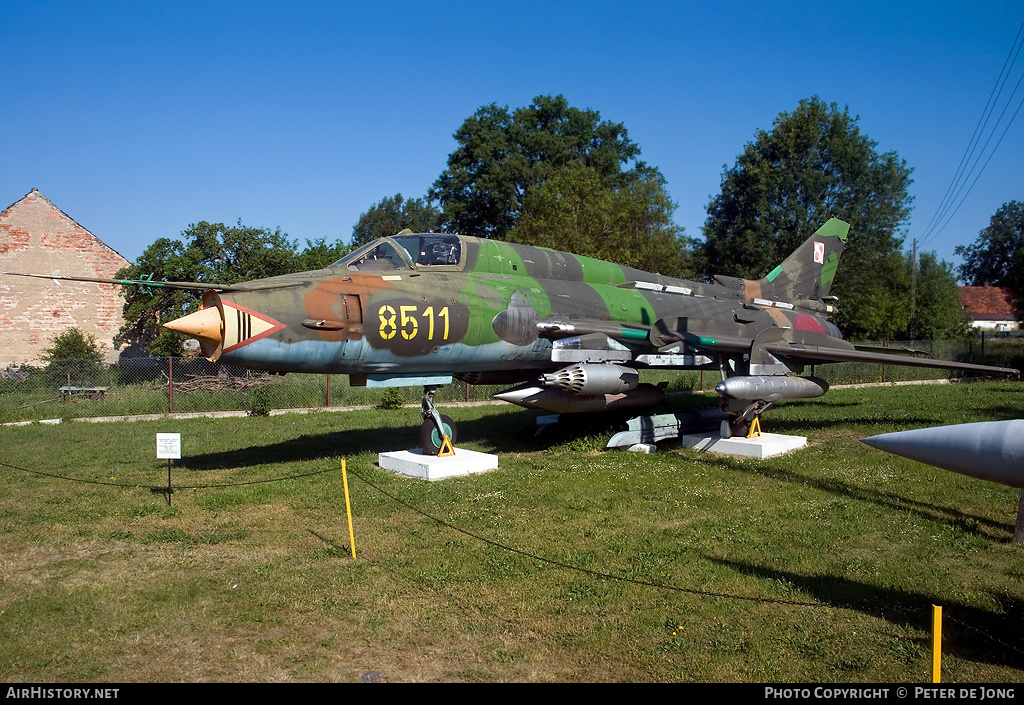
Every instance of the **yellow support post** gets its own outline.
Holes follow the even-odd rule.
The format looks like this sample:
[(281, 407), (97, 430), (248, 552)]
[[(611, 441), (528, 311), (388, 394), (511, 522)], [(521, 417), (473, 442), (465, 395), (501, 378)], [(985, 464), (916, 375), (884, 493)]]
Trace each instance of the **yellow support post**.
[(942, 607), (933, 605), (932, 625), (933, 629), (932, 650), (932, 683), (941, 683), (941, 640), (942, 618)]
[(356, 560), (356, 552), (354, 542), (354, 534), (350, 503), (347, 475), (346, 462), (343, 457), (341, 460), (341, 466), (343, 477), (343, 482), (347, 516), (350, 539), (350, 543), (352, 558)]

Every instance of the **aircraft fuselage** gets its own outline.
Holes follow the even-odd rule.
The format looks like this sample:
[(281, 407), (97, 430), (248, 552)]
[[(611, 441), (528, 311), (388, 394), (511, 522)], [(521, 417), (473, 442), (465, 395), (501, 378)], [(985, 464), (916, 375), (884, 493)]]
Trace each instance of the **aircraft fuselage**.
[[(753, 302), (749, 280), (738, 288), (671, 278), (576, 255), (516, 244), (453, 236), (405, 236), (371, 244), (370, 249), (390, 249), (390, 258), (357, 253), (330, 268), (246, 283), (244, 291), (206, 292), (203, 309), (217, 309), (222, 329), (220, 344), (203, 343), (203, 351), (210, 359), (267, 371), (366, 374), (400, 383), (404, 377), (556, 369), (572, 359), (620, 362), (631, 366), (702, 367), (711, 363), (689, 341), (734, 354), (747, 350), (758, 333), (769, 328), (804, 330), (838, 337), (838, 331), (826, 318), (783, 302)], [(420, 264), (417, 249), (437, 245), (430, 238), (459, 250), (457, 255), (439, 264)], [(658, 340), (657, 322), (672, 320), (673, 340)]]

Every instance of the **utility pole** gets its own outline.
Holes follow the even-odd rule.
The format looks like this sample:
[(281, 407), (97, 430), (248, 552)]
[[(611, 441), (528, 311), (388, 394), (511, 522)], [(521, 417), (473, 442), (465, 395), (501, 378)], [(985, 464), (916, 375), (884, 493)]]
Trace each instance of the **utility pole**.
[(914, 339), (915, 326), (914, 328), (916, 305), (916, 281), (917, 259), (916, 251), (917, 245), (915, 237), (912, 242), (912, 290), (911, 303), (910, 326), (910, 340)]

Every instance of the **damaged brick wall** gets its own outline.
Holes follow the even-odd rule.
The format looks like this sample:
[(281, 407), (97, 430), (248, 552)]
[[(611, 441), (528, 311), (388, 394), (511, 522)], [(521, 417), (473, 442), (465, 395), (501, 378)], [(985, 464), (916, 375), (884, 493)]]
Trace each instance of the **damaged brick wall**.
[[(112, 339), (123, 323), (122, 312), (123, 301), (117, 286), (80, 282), (58, 282), (33, 278), (0, 276), (0, 366), (16, 363), (36, 363), (54, 336), (71, 327), (77, 327), (103, 345), (109, 359), (116, 357)], [(65, 214), (34, 188), (29, 194), (0, 213), (0, 271), (73, 275), (108, 278), (128, 264), (127, 260)]]

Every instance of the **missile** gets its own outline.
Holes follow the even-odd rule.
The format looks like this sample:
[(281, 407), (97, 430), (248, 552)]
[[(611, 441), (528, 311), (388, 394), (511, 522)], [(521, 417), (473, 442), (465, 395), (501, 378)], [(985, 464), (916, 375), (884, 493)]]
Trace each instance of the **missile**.
[(522, 385), (494, 395), (493, 398), (531, 409), (541, 409), (557, 413), (570, 413), (608, 411), (652, 407), (664, 402), (664, 389), (643, 382), (632, 389), (620, 393), (608, 394), (575, 394), (562, 389), (531, 384)]
[(995, 422), (983, 422), (919, 429), (883, 434), (862, 439), (865, 444), (893, 454), (973, 477), (1024, 489), (1024, 419)]
[(732, 399), (776, 401), (781, 399), (812, 398), (821, 396), (828, 391), (829, 385), (825, 380), (815, 377), (789, 377), (781, 376), (735, 376), (722, 381), (714, 389), (721, 396)]

